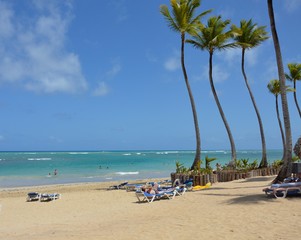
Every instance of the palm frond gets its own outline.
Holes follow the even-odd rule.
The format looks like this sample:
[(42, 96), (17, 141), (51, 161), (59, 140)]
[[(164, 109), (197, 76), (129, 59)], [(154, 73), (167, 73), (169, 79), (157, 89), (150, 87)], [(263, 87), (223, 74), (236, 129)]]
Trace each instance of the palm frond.
[(248, 20), (250, 21), (245, 20), (241, 20), (240, 23), (240, 27), (235, 26), (237, 25), (233, 25), (231, 26), (231, 30), (233, 33), (233, 38), (241, 48), (248, 49), (253, 48), (259, 45), (264, 41), (269, 38), (268, 34), (265, 29), (266, 29), (266, 26), (257, 26), (257, 24), (252, 22), (252, 19)]

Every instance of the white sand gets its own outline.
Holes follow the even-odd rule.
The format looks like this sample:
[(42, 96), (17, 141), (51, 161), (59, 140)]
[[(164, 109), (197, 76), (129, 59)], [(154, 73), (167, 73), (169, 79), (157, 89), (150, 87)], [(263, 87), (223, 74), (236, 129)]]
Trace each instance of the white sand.
[[(300, 239), (301, 233), (301, 197), (297, 196), (280, 199), (266, 197), (261, 189), (271, 184), (272, 177), (261, 177), (249, 179), (214, 184), (210, 189), (187, 193), (172, 200), (162, 200), (151, 203), (138, 203), (134, 192), (127, 192), (123, 190), (114, 190), (110, 191), (104, 190), (110, 184), (101, 183), (24, 188), (0, 191), (0, 240), (44, 240), (48, 239), (63, 240), (74, 240), (85, 239), (90, 240), (109, 239), (141, 239), (145, 240), (152, 239), (219, 239), (227, 240), (254, 239)], [(26, 202), (26, 194), (31, 191), (46, 192), (57, 192), (62, 194), (62, 198), (58, 200), (49, 202)]]

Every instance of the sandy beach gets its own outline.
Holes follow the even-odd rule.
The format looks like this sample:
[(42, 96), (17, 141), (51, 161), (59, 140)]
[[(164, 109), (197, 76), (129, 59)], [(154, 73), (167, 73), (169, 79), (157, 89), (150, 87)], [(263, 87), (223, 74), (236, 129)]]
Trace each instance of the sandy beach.
[[(300, 222), (301, 216), (300, 197), (296, 196), (283, 199), (277, 199), (265, 196), (261, 189), (271, 184), (272, 177), (260, 177), (215, 184), (209, 189), (186, 193), (171, 200), (161, 200), (150, 203), (138, 203), (135, 193), (122, 190), (106, 190), (111, 183), (99, 183), (34, 187), (0, 190), (0, 239), (7, 240), (46, 240), (54, 239), (58, 240), (103, 239), (216, 239), (299, 239), (301, 233)], [(32, 191), (45, 192), (51, 193), (56, 192), (62, 194), (62, 198), (58, 200), (49, 202), (26, 202), (27, 193)]]

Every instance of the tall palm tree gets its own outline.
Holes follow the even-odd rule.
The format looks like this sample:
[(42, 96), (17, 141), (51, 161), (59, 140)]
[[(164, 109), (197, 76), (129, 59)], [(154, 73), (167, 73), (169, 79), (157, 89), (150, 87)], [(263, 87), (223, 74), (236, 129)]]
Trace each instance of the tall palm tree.
[[(278, 97), (281, 93), (280, 85), (280, 81), (276, 79), (274, 79), (270, 81), (267, 86), (270, 93), (271, 93), (275, 96), (276, 110), (277, 117), (280, 130), (282, 139), (283, 147), (283, 155), (282, 159), (284, 159), (286, 150), (285, 143), (285, 137), (284, 133), (280, 116), (279, 110)], [(294, 91), (293, 89), (288, 86), (286, 86), (286, 90), (287, 92), (291, 92)]]
[(242, 49), (241, 68), (242, 72), (245, 82), (247, 88), (256, 114), (260, 130), (261, 139), (262, 145), (262, 157), (259, 168), (267, 167), (268, 163), (267, 161), (266, 146), (264, 130), (260, 114), (254, 97), (246, 75), (245, 70), (245, 54), (246, 50), (254, 48), (259, 45), (268, 38), (267, 33), (265, 30), (266, 26), (257, 26), (257, 24), (253, 24), (252, 19), (248, 20), (250, 21), (241, 20), (240, 27), (235, 26), (237, 25), (232, 25), (231, 30), (235, 33), (234, 38), (238, 46)]
[(286, 93), (285, 76), (282, 59), (281, 50), (275, 23), (273, 4), (273, 0), (267, 0), (268, 9), (271, 29), (274, 45), (279, 76), (281, 93), (281, 99), (284, 123), (285, 133), (285, 157), (283, 161), (284, 162), (282, 167), (276, 178), (275, 178), (273, 182), (281, 181), (290, 175), (292, 171), (292, 137), (291, 130), (290, 117), (287, 99)]
[(296, 93), (296, 82), (299, 80), (301, 80), (301, 64), (295, 63), (289, 63), (288, 66), (290, 72), (288, 73), (290, 74), (285, 74), (285, 75), (288, 80), (293, 82), (294, 90), (294, 98), (295, 104), (297, 108), (300, 117), (301, 119), (301, 112), (300, 108), (298, 104)]
[(194, 161), (191, 167), (192, 170), (200, 165), (201, 155), (201, 144), (200, 133), (197, 114), (194, 99), (185, 66), (184, 49), (186, 33), (191, 34), (195, 31), (196, 25), (200, 24), (200, 18), (210, 12), (212, 10), (209, 10), (195, 16), (196, 10), (200, 5), (201, 1), (199, 0), (170, 0), (171, 9), (171, 13), (166, 5), (160, 5), (160, 11), (168, 23), (169, 27), (174, 31), (180, 33), (181, 39), (181, 64), (184, 77), (190, 100), (192, 110), (193, 114), (194, 122), (196, 137), (196, 152)]
[(299, 137), (294, 147), (294, 153), (297, 154), (295, 155), (299, 157), (300, 160), (301, 158), (301, 137)]
[(220, 16), (215, 16), (209, 18), (206, 26), (199, 26), (198, 31), (193, 36), (192, 34), (192, 39), (186, 41), (191, 44), (195, 47), (201, 50), (207, 50), (209, 53), (209, 78), (211, 89), (217, 105), (220, 114), (224, 123), (229, 139), (231, 147), (232, 158), (229, 164), (233, 166), (235, 164), (236, 156), (236, 149), (232, 134), (230, 128), (216, 92), (213, 80), (213, 73), (212, 75), (213, 67), (213, 55), (216, 50), (223, 50), (232, 47), (236, 46), (232, 43), (228, 43), (228, 41), (231, 37), (231, 31), (225, 31), (226, 27), (230, 24), (230, 20), (223, 21)]

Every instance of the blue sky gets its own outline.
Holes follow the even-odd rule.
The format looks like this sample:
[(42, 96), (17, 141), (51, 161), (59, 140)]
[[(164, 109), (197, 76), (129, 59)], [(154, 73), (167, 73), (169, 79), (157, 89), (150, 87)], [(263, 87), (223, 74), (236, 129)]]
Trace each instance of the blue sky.
[[(195, 149), (195, 136), (191, 108), (180, 65), (180, 35), (169, 29), (158, 8), (162, 4), (170, 5), (168, 0), (100, 0), (47, 1), (29, 0), (0, 0), (0, 111), (1, 115), (0, 136), (0, 150), (104, 150)], [(214, 55), (214, 80), (219, 97), (233, 134), (237, 149), (261, 149), (261, 142), (257, 120), (240, 69), (240, 50), (227, 50)], [(197, 108), (203, 149), (230, 149), (228, 138), (210, 89), (208, 77), (208, 53), (198, 50), (186, 45), (186, 65)], [(271, 79), (278, 78), (272, 38), (260, 46), (246, 53), (246, 71), (262, 117), (268, 149), (282, 148), (279, 128), (276, 117), (274, 96), (269, 93), (266, 86)], [(301, 62), (301, 54), (299, 41), (301, 33), (296, 27), (300, 20), (301, 0), (282, 1), (278, 0), (273, 2), (285, 69), (288, 62)], [(267, 31), (270, 32), (266, 1), (258, 0), (203, 0), (199, 12), (213, 8), (211, 15), (219, 15), (237, 25), (241, 19), (252, 19), (256, 23), (267, 26)], [(293, 143), (301, 133), (301, 125), (293, 100), (293, 94), (288, 95), (290, 108)], [(300, 90), (297, 95), (301, 103)]]

